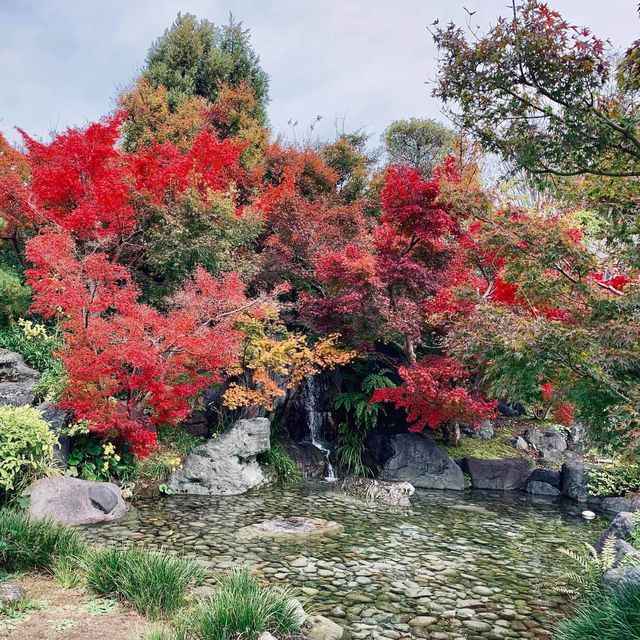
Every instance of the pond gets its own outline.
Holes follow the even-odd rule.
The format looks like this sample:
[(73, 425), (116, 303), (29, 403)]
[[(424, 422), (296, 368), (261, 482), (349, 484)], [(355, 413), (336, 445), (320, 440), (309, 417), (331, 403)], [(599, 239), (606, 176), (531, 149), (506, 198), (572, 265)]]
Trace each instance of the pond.
[[(272, 584), (291, 585), (309, 612), (324, 614), (350, 630), (353, 638), (428, 638), (434, 640), (520, 638), (548, 639), (567, 602), (554, 590), (570, 563), (558, 550), (594, 541), (607, 524), (602, 518), (587, 522), (580, 517), (581, 505), (562, 501), (544, 502), (521, 493), (416, 491), (410, 510), (361, 503), (333, 492), (329, 483), (306, 482), (296, 489), (275, 487), (244, 495), (231, 497), (167, 497), (156, 500), (141, 500), (124, 520), (88, 529), (89, 538), (98, 542), (133, 543), (165, 548), (209, 561), (215, 569), (224, 570), (242, 564), (255, 568)], [(299, 516), (333, 520), (344, 526), (327, 536), (296, 539), (247, 539), (236, 534), (239, 529), (268, 519)]]

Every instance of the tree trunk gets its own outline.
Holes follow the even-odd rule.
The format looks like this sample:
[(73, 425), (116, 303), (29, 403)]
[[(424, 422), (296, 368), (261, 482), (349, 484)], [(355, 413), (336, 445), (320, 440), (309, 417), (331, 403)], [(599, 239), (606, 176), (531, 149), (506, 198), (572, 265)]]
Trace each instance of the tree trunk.
[(459, 446), (460, 441), (461, 437), (460, 428), (458, 422), (444, 424), (442, 428), (446, 444), (455, 447)]

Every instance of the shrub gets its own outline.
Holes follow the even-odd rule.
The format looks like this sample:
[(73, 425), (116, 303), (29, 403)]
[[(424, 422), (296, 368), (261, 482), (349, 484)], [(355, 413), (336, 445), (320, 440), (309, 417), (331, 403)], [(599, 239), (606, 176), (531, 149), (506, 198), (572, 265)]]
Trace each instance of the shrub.
[(31, 289), (23, 284), (21, 277), (15, 269), (10, 266), (0, 263), (0, 299), (3, 303), (0, 307), (0, 323), (6, 323), (11, 321), (25, 313), (29, 306)]
[(125, 446), (119, 449), (111, 442), (105, 441), (90, 432), (85, 422), (81, 422), (71, 426), (67, 431), (71, 439), (70, 452), (66, 475), (92, 481), (128, 481), (134, 476), (136, 471), (134, 458)]
[(191, 585), (201, 580), (203, 575), (199, 566), (194, 562), (156, 552), (130, 548), (106, 548), (94, 551), (87, 557), (86, 578), (88, 587), (100, 595), (110, 596), (126, 602), (145, 615), (155, 619), (170, 616), (185, 604), (186, 595)]
[(21, 407), (1, 406), (0, 411), (0, 496), (20, 491), (28, 486), (32, 481), (48, 474), (51, 468), (55, 438), (39, 411), (32, 407)]
[(0, 568), (8, 572), (39, 569), (52, 573), (57, 562), (60, 558), (80, 558), (86, 550), (78, 532), (64, 525), (54, 523), (46, 519), (31, 519), (24, 513), (9, 509), (3, 509), (0, 513)]
[(220, 580), (214, 595), (194, 611), (182, 617), (177, 624), (176, 640), (253, 640), (267, 631), (281, 637), (300, 627), (303, 621), (299, 610), (288, 591), (263, 586), (258, 579), (247, 570), (235, 570)]
[(640, 463), (619, 460), (612, 463), (600, 466), (596, 469), (589, 472), (589, 482), (588, 486), (590, 493), (596, 496), (617, 496), (640, 490)]
[(577, 608), (573, 616), (568, 620), (561, 624), (556, 634), (556, 640), (640, 640), (640, 588), (636, 587), (620, 593), (603, 593), (597, 598), (589, 599)]

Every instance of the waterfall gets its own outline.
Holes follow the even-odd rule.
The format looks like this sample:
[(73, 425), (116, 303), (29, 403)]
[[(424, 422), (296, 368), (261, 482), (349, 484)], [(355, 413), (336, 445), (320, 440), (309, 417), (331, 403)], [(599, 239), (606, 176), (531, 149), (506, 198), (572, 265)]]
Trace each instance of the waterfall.
[(323, 427), (325, 420), (325, 415), (322, 409), (322, 382), (319, 376), (310, 376), (304, 379), (303, 386), (304, 406), (309, 432), (309, 437), (311, 444), (321, 451), (325, 458), (327, 465), (327, 474), (325, 478), (326, 481), (333, 481), (337, 479), (334, 468), (330, 460), (331, 450), (326, 440), (323, 439), (324, 433)]

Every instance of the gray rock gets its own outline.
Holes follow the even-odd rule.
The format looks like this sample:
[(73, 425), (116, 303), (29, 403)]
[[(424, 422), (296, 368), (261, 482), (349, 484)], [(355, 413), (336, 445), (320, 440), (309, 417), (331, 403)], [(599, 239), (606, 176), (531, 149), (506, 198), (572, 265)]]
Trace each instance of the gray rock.
[(563, 433), (555, 429), (528, 429), (524, 435), (524, 439), (539, 452), (542, 457), (546, 459), (558, 461), (563, 459), (563, 455), (567, 448), (567, 438)]
[(626, 539), (635, 528), (634, 515), (629, 512), (622, 512), (617, 514), (608, 527), (603, 533), (595, 544), (595, 548), (599, 551), (602, 550), (605, 540), (610, 537), (613, 537), (617, 539)]
[(634, 512), (640, 510), (640, 501), (636, 498), (630, 499), (619, 496), (618, 497), (613, 496), (602, 498), (600, 502), (600, 508), (604, 511), (608, 513)]
[(26, 490), (25, 494), (30, 496), (29, 514), (34, 517), (46, 517), (58, 522), (73, 526), (112, 521), (122, 517), (127, 511), (128, 507), (122, 497), (120, 489), (117, 485), (110, 483), (93, 482), (69, 477), (52, 477), (38, 480)]
[(57, 443), (54, 447), (54, 459), (67, 466), (70, 450), (70, 441), (68, 435), (62, 432), (68, 421), (68, 415), (66, 411), (57, 407), (50, 403), (41, 403), (37, 408), (41, 411), (43, 419), (47, 422), (57, 439)]
[(493, 438), (495, 434), (495, 430), (493, 424), (490, 420), (484, 420), (479, 428), (470, 430), (470, 437), (474, 439), (483, 440), (487, 440)]
[(584, 442), (586, 430), (584, 425), (581, 423), (576, 423), (571, 426), (569, 432), (569, 436), (568, 443), (571, 448), (580, 449), (583, 442)]
[(265, 482), (265, 477), (256, 459), (257, 454), (270, 450), (270, 421), (266, 418), (240, 419), (227, 431), (217, 438), (213, 438), (204, 444), (197, 447), (189, 454), (182, 466), (171, 475), (167, 483), (168, 488), (174, 493), (182, 493), (198, 495), (239, 495)]
[(40, 376), (39, 372), (27, 366), (23, 358), (20, 354), (4, 349), (0, 349), (0, 405), (20, 406), (33, 404), (35, 397), (33, 389)]
[(319, 615), (313, 615), (308, 618), (306, 622), (305, 636), (307, 640), (340, 640), (344, 634), (344, 628), (326, 617)]
[(463, 472), (453, 459), (430, 438), (424, 434), (410, 433), (389, 434), (384, 432), (373, 432), (368, 439), (367, 446), (372, 457), (379, 468), (380, 479), (395, 481), (405, 481), (419, 488), (463, 490), (465, 485)]
[(631, 588), (640, 589), (640, 566), (632, 567), (620, 567), (608, 570), (603, 576), (602, 582), (605, 589), (617, 591), (623, 591)]
[(183, 430), (197, 438), (204, 438), (208, 437), (210, 431), (209, 424), (205, 411), (201, 410), (194, 410), (180, 423), (179, 428)]
[(527, 482), (534, 465), (529, 458), (510, 458), (499, 460), (485, 460), (473, 458), (467, 458), (467, 465), (473, 488), (481, 489), (505, 490), (518, 490), (523, 488)]
[(333, 490), (350, 496), (369, 501), (382, 502), (388, 504), (402, 506), (408, 506), (410, 503), (410, 496), (415, 492), (415, 488), (408, 482), (392, 482), (369, 478), (348, 476), (340, 479), (333, 483)]
[(304, 478), (314, 478), (323, 479), (327, 477), (329, 470), (326, 455), (311, 443), (296, 443), (291, 440), (284, 443), (284, 446), (287, 452), (302, 472)]
[(618, 566), (640, 565), (640, 552), (634, 546), (622, 539), (617, 539), (615, 546), (615, 558), (613, 566), (615, 568), (620, 567)]
[(548, 483), (540, 481), (533, 480), (528, 482), (526, 486), (526, 491), (531, 494), (537, 495), (552, 496), (556, 497), (561, 495), (560, 490), (556, 487)]
[(555, 469), (536, 468), (532, 473), (528, 481), (534, 481), (546, 483), (551, 485), (555, 487), (560, 487), (560, 471)]
[(0, 584), (0, 612), (3, 607), (17, 604), (26, 598), (26, 590), (19, 586), (8, 583)]
[(561, 471), (561, 490), (563, 495), (573, 500), (580, 502), (588, 502), (592, 497), (588, 490), (588, 485), (589, 479), (587, 474), (588, 468), (579, 460), (575, 458), (569, 458), (563, 465)]
[(512, 437), (505, 443), (518, 450), (525, 451), (529, 449), (529, 445), (520, 435)]

